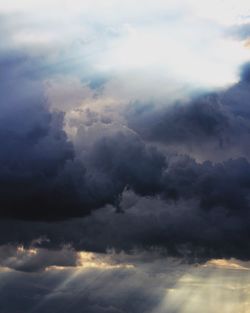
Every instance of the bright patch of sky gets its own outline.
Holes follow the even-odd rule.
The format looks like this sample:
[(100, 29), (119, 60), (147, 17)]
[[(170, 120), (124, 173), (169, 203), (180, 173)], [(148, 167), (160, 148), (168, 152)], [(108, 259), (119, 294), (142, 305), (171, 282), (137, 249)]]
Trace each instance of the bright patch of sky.
[[(42, 54), (50, 51), (52, 60), (56, 63), (59, 54), (61, 63), (67, 63), (66, 71), (88, 72), (91, 76), (110, 76), (122, 80), (123, 84), (136, 77), (134, 84), (142, 89), (155, 85), (151, 92), (157, 93), (164, 85), (179, 84), (203, 88), (223, 87), (238, 80), (239, 66), (250, 59), (250, 51), (244, 41), (228, 35), (227, 29), (233, 26), (250, 22), (250, 6), (249, 1), (241, 0), (214, 1), (182, 0), (177, 1), (169, 0), (124, 1), (112, 0), (102, 1), (98, 0), (74, 1), (59, 0), (45, 1), (39, 0), (35, 1), (29, 0), (23, 1), (11, 0), (6, 3), (0, 3), (0, 13), (12, 17), (12, 44), (22, 48), (33, 53)], [(148, 77), (145, 83), (145, 76)]]

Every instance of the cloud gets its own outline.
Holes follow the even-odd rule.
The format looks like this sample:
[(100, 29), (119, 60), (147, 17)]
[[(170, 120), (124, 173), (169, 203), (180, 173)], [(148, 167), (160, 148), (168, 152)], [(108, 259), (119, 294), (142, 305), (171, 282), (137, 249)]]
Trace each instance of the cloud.
[(241, 77), (242, 81), (246, 83), (250, 83), (250, 63), (247, 63), (246, 65), (245, 63), (241, 70)]
[[(37, 218), (51, 214), (56, 211), (63, 213), (63, 207), (67, 207), (67, 203), (72, 202), (76, 203), (73, 196), (74, 188), (67, 177), (62, 174), (65, 167), (69, 166), (75, 156), (72, 144), (68, 140), (63, 128), (63, 113), (50, 113), (40, 80), (29, 75), (36, 67), (36, 62), (17, 55), (6, 57), (4, 54), (1, 58), (1, 112), (0, 143), (3, 148), (0, 153), (1, 169), (1, 217), (8, 217), (31, 218), (37, 215)], [(60, 198), (64, 195), (64, 201)]]
[(248, 39), (250, 36), (250, 24), (248, 23), (242, 23), (244, 24), (235, 25), (228, 29), (228, 35), (234, 36), (239, 39), (244, 40)]
[(248, 63), (242, 67), (241, 74), (241, 80), (237, 83), (219, 92), (196, 95), (189, 100), (176, 102), (172, 105), (166, 105), (166, 107), (158, 107), (153, 104), (141, 103), (135, 103), (127, 108), (125, 113), (127, 117), (128, 126), (138, 133), (145, 140), (164, 145), (168, 152), (172, 151), (183, 154), (187, 154), (195, 158), (200, 161), (210, 160), (216, 162), (220, 162), (232, 158), (244, 157), (249, 159), (249, 151), (247, 143), (249, 139), (249, 112), (247, 104), (249, 98)]
[[(28, 247), (34, 239), (42, 237), (48, 238), (48, 242), (41, 244), (45, 248), (57, 248), (70, 243), (76, 250), (105, 251), (108, 247), (123, 250), (159, 248), (172, 255), (202, 260), (214, 257), (236, 257), (248, 260), (247, 240), (241, 238), (248, 238), (250, 167), (246, 142), (249, 137), (248, 115), (237, 106), (238, 101), (246, 101), (248, 83), (243, 73), (241, 82), (216, 95), (200, 96), (186, 103), (182, 103), (157, 111), (152, 106), (142, 107), (138, 105), (127, 113), (128, 126), (114, 120), (104, 120), (101, 113), (86, 108), (79, 113), (79, 117), (72, 122), (77, 131), (70, 141), (64, 130), (64, 114), (53, 110), (45, 97), (40, 75), (30, 78), (29, 74), (36, 66), (36, 60), (15, 54), (1, 58), (3, 80), (1, 88), (1, 112), (0, 143), (4, 148), (0, 152), (1, 168), (1, 217), (6, 219), (2, 225), (1, 244), (18, 243)], [(213, 163), (209, 161), (208, 149), (215, 155), (222, 150), (224, 159)], [(197, 162), (197, 152), (205, 147), (202, 161)], [(15, 231), (10, 233), (8, 225), (13, 223)], [(182, 154), (181, 146), (186, 146), (186, 155)], [(47, 224), (42, 221), (62, 221), (57, 223)], [(234, 98), (228, 95), (243, 94), (242, 99), (238, 96)], [(82, 220), (69, 220), (75, 217), (86, 217)], [(12, 266), (25, 268), (26, 263)], [(239, 154), (231, 153), (232, 146)], [(17, 219), (37, 222), (18, 222)], [(187, 147), (191, 147), (195, 153), (190, 152)], [(160, 146), (159, 142), (164, 143), (165, 147)], [(15, 88), (15, 93), (11, 92), (11, 88)], [(130, 192), (135, 195), (128, 198)], [(124, 213), (115, 215), (115, 211)]]
[[(120, 213), (116, 213), (116, 209), (110, 206), (97, 210), (87, 217), (50, 223), (41, 222), (7, 221), (1, 221), (1, 244), (9, 243), (22, 245), (28, 249), (31, 245), (33, 248), (58, 249), (63, 245), (70, 245), (78, 251), (86, 250), (104, 253), (111, 249), (118, 251), (125, 251), (129, 253), (145, 251), (156, 251), (165, 257), (174, 256), (192, 263), (201, 262), (215, 258), (229, 258), (233, 257), (244, 260), (249, 260), (249, 246), (248, 242), (249, 232), (249, 218), (248, 207), (239, 203), (236, 208), (237, 199), (232, 199), (231, 208), (224, 208), (229, 205), (224, 201), (229, 201), (228, 193), (233, 193), (232, 189), (225, 192), (225, 199), (218, 197), (216, 185), (207, 196), (204, 188), (204, 203), (200, 204), (198, 199), (192, 199), (180, 200), (175, 202), (153, 197), (140, 197), (128, 190), (123, 193), (120, 204)], [(44, 240), (38, 240), (34, 245), (34, 238), (44, 238)], [(211, 197), (214, 203), (206, 203)], [(220, 181), (218, 183), (225, 183)]]
[[(249, 258), (247, 246), (248, 231), (250, 174), (249, 153), (249, 67), (247, 63), (242, 69), (240, 82), (213, 93), (200, 93), (175, 102), (167, 97), (165, 105), (148, 101), (144, 104), (138, 101), (127, 104), (137, 94), (129, 95), (129, 89), (116, 90), (116, 74), (109, 80), (105, 73), (98, 77), (98, 70), (90, 76), (87, 68), (87, 74), (77, 75), (81, 69), (76, 70), (77, 60), (64, 59), (69, 55), (69, 43), (54, 50), (55, 46), (36, 54), (32, 49), (34, 43), (17, 48), (15, 36), (18, 30), (2, 22), (9, 31), (7, 53), (4, 49), (0, 55), (1, 78), (0, 93), (0, 144), (2, 148), (0, 152), (0, 215), (3, 220), (1, 244), (20, 243), (27, 248), (33, 240), (45, 236), (49, 241), (42, 244), (42, 248), (57, 248), (69, 243), (77, 250), (104, 251), (112, 247), (118, 250), (147, 249), (158, 247), (171, 255), (202, 260), (214, 257), (230, 257)], [(119, 30), (127, 34), (134, 31), (129, 25)], [(15, 224), (16, 230), (10, 234), (8, 227)], [(139, 94), (147, 88), (142, 84)], [(58, 53), (62, 47), (62, 58)], [(114, 30), (110, 31), (115, 39)], [(127, 194), (132, 194), (128, 201)], [(121, 75), (122, 79), (130, 77)], [(146, 98), (150, 96), (145, 90)]]
[(123, 133), (119, 133), (112, 137), (103, 138), (97, 141), (89, 155), (90, 161), (90, 166), (99, 172), (104, 174), (118, 189), (120, 184), (120, 191), (122, 191), (127, 185), (140, 194), (144, 194), (148, 195), (153, 194), (160, 189), (160, 182), (163, 170), (165, 166), (165, 161), (164, 156), (159, 153), (155, 148), (147, 148), (145, 144), (136, 136), (132, 135), (124, 135)]
[[(16, 53), (10, 56), (1, 55), (1, 74), (3, 79), (1, 85), (1, 112), (0, 145), (5, 148), (0, 151), (1, 171), (0, 179), (2, 196), (0, 202), (1, 208), (0, 213), (1, 217), (34, 220), (58, 220), (88, 214), (92, 209), (101, 207), (108, 203), (115, 203), (120, 194), (127, 184), (131, 184), (135, 189), (141, 192), (146, 188), (149, 193), (154, 192), (153, 188), (161, 174), (161, 169), (164, 164), (164, 158), (154, 149), (149, 149), (135, 136), (119, 134), (98, 139), (93, 147), (89, 147), (90, 137), (82, 145), (79, 137), (78, 155), (63, 129), (64, 125), (64, 116), (63, 112), (52, 111), (46, 98), (42, 82), (43, 75), (39, 71), (33, 76), (40, 61), (35, 58), (27, 58), (20, 54)], [(130, 157), (136, 157), (136, 164), (140, 161), (140, 167), (134, 167), (130, 161)], [(80, 149), (84, 150), (88, 148), (85, 159), (80, 158)], [(90, 111), (86, 111), (88, 115), (87, 126), (94, 117)], [(113, 169), (109, 158), (113, 156), (115, 164)], [(142, 176), (143, 171), (148, 171), (148, 178)], [(105, 119), (100, 120), (106, 125)], [(125, 155), (130, 151), (130, 156)], [(114, 153), (117, 147), (117, 154)], [(87, 164), (90, 168), (85, 168)]]
[[(137, 268), (130, 268), (122, 267), (105, 269), (96, 267), (94, 268), (51, 268), (43, 272), (33, 273), (18, 272), (12, 271), (0, 271), (1, 281), (1, 310), (4, 312), (10, 312), (15, 313), (21, 310), (34, 312), (55, 311), (67, 312), (70, 310), (74, 312), (81, 312), (83, 307), (86, 312), (96, 313), (109, 312), (119, 313), (145, 311), (150, 311), (154, 309), (164, 296), (167, 290), (174, 285), (176, 281), (183, 273), (186, 267), (178, 262), (173, 260), (155, 259), (153, 265), (142, 255), (142, 261), (131, 258)], [(122, 261), (123, 257), (121, 255), (120, 260)], [(128, 257), (124, 256), (125, 261)], [(11, 297), (12, 301), (8, 301)]]
[(1, 47), (0, 52), (0, 313), (39, 312), (135, 313), (189, 313), (217, 311), (241, 312), (248, 303), (250, 216), (250, 109), (250, 69), (248, 61), (249, 31), (248, 1), (229, 0), (224, 4), (213, 0), (206, 4), (195, 0), (175, 1), (149, 0), (144, 3), (109, 1), (76, 1), (73, 5), (67, 1), (27, 1), (21, 4), (11, 0), (4, 6), (0, 4)]
[(144, 137), (149, 140), (163, 142), (168, 145), (182, 143), (186, 143), (187, 145), (198, 144), (201, 144), (205, 139), (207, 144), (211, 139), (220, 141), (220, 136), (224, 130), (230, 127), (230, 115), (223, 107), (215, 95), (208, 95), (191, 101), (188, 103), (185, 102), (170, 106), (166, 109), (161, 109), (155, 112), (153, 107), (141, 104), (141, 110), (139, 106), (131, 106), (132, 113), (128, 118), (128, 122), (130, 127), (137, 131)]
[(26, 272), (38, 272), (44, 270), (49, 267), (54, 266), (63, 266), (65, 267), (76, 266), (77, 258), (76, 252), (68, 247), (64, 247), (58, 250), (51, 250), (32, 248), (26, 249), (22, 246), (4, 245), (0, 247), (0, 263), (2, 267), (14, 270)]
[[(1, 287), (1, 301), (0, 308), (3, 313), (7, 312), (16, 313), (21, 311), (42, 312), (66, 312), (70, 311), (78, 313), (84, 308), (85, 312), (98, 313), (109, 312), (116, 313), (135, 312), (178, 313), (199, 312), (201, 307), (204, 307), (203, 311), (207, 313), (218, 308), (222, 311), (229, 307), (231, 312), (243, 310), (247, 306), (248, 298), (248, 288), (249, 274), (246, 268), (241, 269), (236, 260), (215, 260), (204, 266), (196, 266), (184, 264), (174, 259), (168, 259), (145, 253), (130, 256), (123, 254), (109, 256), (110, 260), (118, 258), (120, 267), (106, 268), (101, 267), (87, 268), (57, 268), (53, 267), (42, 272), (27, 273), (0, 268)], [(135, 265), (129, 268), (121, 266), (128, 261)], [(208, 305), (207, 300), (213, 298), (212, 302)], [(106, 256), (99, 256), (100, 260), (107, 258)]]

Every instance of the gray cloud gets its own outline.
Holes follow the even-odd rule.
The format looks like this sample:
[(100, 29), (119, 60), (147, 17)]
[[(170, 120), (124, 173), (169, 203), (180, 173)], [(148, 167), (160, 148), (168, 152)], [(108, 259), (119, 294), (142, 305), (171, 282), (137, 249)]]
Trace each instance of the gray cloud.
[[(219, 269), (210, 265), (205, 267), (195, 266), (184, 264), (176, 260), (156, 257), (153, 253), (147, 254), (143, 253), (133, 256), (119, 255), (119, 267), (102, 268), (97, 266), (93, 268), (52, 269), (37, 273), (26, 273), (0, 269), (1, 284), (0, 289), (0, 310), (4, 313), (17, 313), (21, 311), (37, 313), (42, 312), (76, 312), (101, 313), (105, 312), (124, 313), (130, 312), (161, 313), (199, 312), (202, 306), (205, 313), (218, 309), (222, 310), (230, 304), (230, 309), (237, 311), (247, 305), (248, 297), (248, 288), (249, 275), (247, 270), (242, 267), (240, 271), (240, 263), (234, 260), (226, 262), (228, 266), (238, 265), (239, 269)], [(130, 262), (135, 266), (129, 268), (125, 267), (126, 262)], [(214, 300), (208, 305), (210, 297)]]
[[(21, 243), (29, 246), (33, 239), (43, 236), (50, 240), (44, 247), (57, 248), (64, 244), (71, 244), (74, 248), (101, 251), (114, 247), (119, 250), (148, 249), (153, 246), (158, 246), (172, 255), (184, 256), (188, 250), (191, 258), (230, 257), (249, 258), (247, 246), (248, 238), (250, 171), (248, 142), (249, 138), (249, 115), (247, 104), (249, 97), (248, 65), (243, 68), (241, 82), (217, 94), (196, 96), (190, 101), (171, 105), (164, 109), (155, 109), (152, 105), (144, 106), (138, 103), (128, 109), (125, 115), (128, 125), (105, 119), (94, 108), (81, 111), (80, 119), (71, 122), (76, 129), (74, 140), (70, 141), (64, 129), (64, 112), (52, 111), (43, 86), (43, 72), (39, 71), (42, 60), (36, 57), (28, 57), (21, 53), (14, 52), (9, 55), (1, 53), (1, 108), (0, 143), (3, 148), (0, 153), (0, 185), (1, 189), (0, 214), (3, 219), (1, 243)], [(122, 195), (128, 190), (143, 199), (151, 198), (150, 203), (144, 200), (130, 210), (124, 208)], [(18, 230), (9, 233), (8, 227), (12, 222)], [(69, 219), (90, 215), (81, 221)], [(65, 222), (48, 224), (41, 221), (60, 221)], [(19, 222), (15, 220), (30, 220), (38, 223)], [(58, 234), (53, 234), (53, 228), (58, 230)], [(115, 211), (125, 213), (115, 215)]]
[[(173, 82), (157, 69), (118, 73), (93, 69), (102, 66), (102, 54), (108, 56), (114, 38), (119, 51), (119, 40), (145, 32), (145, 38), (157, 37), (158, 29), (144, 28), (148, 21), (157, 19), (150, 13), (143, 23), (136, 25), (137, 16), (144, 12), (139, 8), (119, 18), (102, 17), (103, 11), (80, 17), (73, 24), (77, 27), (68, 31), (68, 21), (61, 17), (52, 22), (43, 13), (36, 21), (17, 14), (0, 17), (1, 34), (0, 69), (0, 313), (78, 312), (95, 313), (183, 313), (193, 298), (200, 303), (199, 311), (193, 303), (192, 312), (213, 310), (222, 311), (219, 306), (206, 307), (207, 295), (219, 288), (223, 299), (232, 298), (238, 288), (234, 282), (248, 280), (247, 268), (240, 265), (250, 259), (250, 112), (249, 108), (250, 90), (250, 65), (245, 63), (241, 68), (239, 82), (213, 93), (187, 91), (181, 83)], [(159, 21), (170, 20), (169, 36), (183, 36), (196, 42), (191, 33), (194, 26), (203, 26), (201, 21), (189, 24), (190, 20), (184, 18), (183, 26), (175, 33), (175, 18), (183, 19), (182, 14), (165, 17), (165, 10)], [(216, 271), (205, 262), (214, 258), (219, 259), (239, 258), (243, 262), (223, 260), (224, 267), (232, 261), (230, 272)], [(229, 36), (248, 42), (250, 31), (249, 24), (231, 28)], [(166, 38), (167, 26), (154, 44), (156, 50)], [(236, 296), (244, 303), (246, 286)], [(213, 45), (209, 44), (200, 50), (213, 53)], [(92, 17), (100, 17), (100, 22), (89, 25)], [(216, 30), (205, 36), (209, 42), (212, 35), (218, 35)], [(202, 292), (206, 281), (210, 293)], [(239, 306), (230, 306), (234, 312), (240, 312)], [(224, 287), (214, 284), (213, 275)], [(127, 16), (133, 13), (129, 19), (134, 25), (127, 25)], [(158, 59), (164, 62), (164, 52), (164, 48)], [(205, 28), (212, 26), (212, 22), (204, 22)], [(205, 39), (202, 30), (196, 36)], [(233, 289), (228, 283), (232, 279)]]
[[(205, 258), (220, 256), (249, 258), (247, 247), (249, 210), (250, 166), (247, 159), (239, 158), (213, 164), (207, 161), (199, 163), (191, 157), (176, 154), (171, 148), (168, 153), (161, 151), (152, 144), (154, 140), (163, 141), (166, 145), (176, 143), (197, 146), (215, 141), (221, 150), (228, 152), (227, 143), (240, 137), (243, 148), (248, 137), (248, 117), (231, 109), (235, 106), (227, 101), (227, 92), (236, 92), (231, 89), (220, 96), (223, 100), (218, 100), (218, 96), (210, 96), (192, 101), (184, 105), (170, 107), (164, 114), (146, 111), (146, 116), (142, 113), (138, 121), (138, 112), (134, 112), (130, 127), (134, 128), (140, 135), (126, 128), (122, 131), (112, 123), (103, 123), (92, 114), (86, 121), (86, 125), (79, 127), (76, 144), (71, 143), (63, 130), (64, 114), (50, 111), (39, 79), (33, 80), (26, 78), (26, 68), (30, 66), (34, 67), (34, 61), (27, 61), (20, 56), (2, 60), (5, 77), (2, 93), (0, 137), (1, 145), (5, 147), (0, 153), (1, 163), (1, 216), (7, 218), (33, 220), (62, 220), (85, 215), (108, 204), (115, 205), (117, 211), (124, 211), (124, 214), (106, 213), (105, 208), (79, 223), (69, 222), (49, 225), (27, 223), (22, 226), (14, 223), (19, 231), (10, 233), (7, 226), (11, 221), (4, 222), (3, 228), (2, 243), (17, 242), (29, 245), (34, 238), (46, 237), (50, 240), (47, 246), (56, 247), (70, 243), (77, 249), (104, 251), (109, 247), (128, 250), (135, 248), (144, 249), (157, 246), (167, 250), (169, 254), (185, 256), (185, 248), (182, 252), (182, 247), (188, 247), (191, 257)], [(152, 202), (136, 205), (129, 211), (123, 208), (122, 195), (128, 189), (141, 196), (152, 198)], [(103, 125), (98, 134), (92, 138), (83, 133), (84, 127), (95, 127), (95, 125)], [(241, 89), (248, 83), (243, 81), (237, 86), (231, 88)], [(16, 86), (14, 95), (9, 89)], [(53, 230), (58, 228), (58, 235), (53, 234)], [(148, 135), (151, 140), (151, 145), (147, 143)], [(110, 129), (101, 133), (101, 129)]]
[(201, 161), (210, 160), (216, 162), (220, 162), (232, 158), (244, 157), (249, 159), (249, 150), (248, 145), (250, 129), (248, 104), (249, 100), (249, 65), (245, 64), (241, 71), (241, 78), (240, 82), (223, 91), (212, 94), (199, 95), (188, 101), (184, 101), (171, 105), (167, 105), (166, 108), (157, 107), (152, 104), (137, 103), (129, 107), (126, 113), (129, 126), (141, 136), (145, 140), (163, 145), (168, 152), (173, 151), (176, 153), (187, 154)]
[(41, 271), (45, 269), (50, 266), (65, 266), (63, 267), (75, 266), (77, 259), (76, 252), (68, 247), (64, 247), (60, 249), (56, 250), (38, 249), (30, 247), (30, 249), (24, 249), (22, 245), (17, 247), (13, 245), (4, 245), (0, 247), (0, 266), (19, 271), (28, 272), (36, 272)]

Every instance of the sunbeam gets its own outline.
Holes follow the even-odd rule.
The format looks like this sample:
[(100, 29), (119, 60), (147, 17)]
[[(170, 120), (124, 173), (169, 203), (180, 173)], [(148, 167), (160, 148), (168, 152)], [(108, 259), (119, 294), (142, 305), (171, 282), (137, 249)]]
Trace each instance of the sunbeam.
[(222, 260), (210, 260), (207, 264), (193, 268), (181, 277), (173, 288), (166, 291), (166, 296), (159, 308), (154, 311), (154, 313), (176, 312), (181, 313), (196, 313), (200, 312), (209, 313), (213, 312), (242, 313), (248, 313), (250, 308), (250, 272), (249, 263), (244, 266), (240, 265), (236, 260), (232, 261)]

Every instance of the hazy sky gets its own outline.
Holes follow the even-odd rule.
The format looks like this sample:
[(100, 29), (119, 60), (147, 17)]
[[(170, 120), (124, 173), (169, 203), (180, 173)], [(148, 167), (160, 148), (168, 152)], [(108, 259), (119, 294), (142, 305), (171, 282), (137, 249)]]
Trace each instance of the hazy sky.
[(250, 145), (250, 1), (151, 0), (128, 1), (108, 0), (44, 0), (0, 1), (0, 291), (0, 313), (43, 313), (47, 312), (98, 313), (236, 313), (250, 313)]

